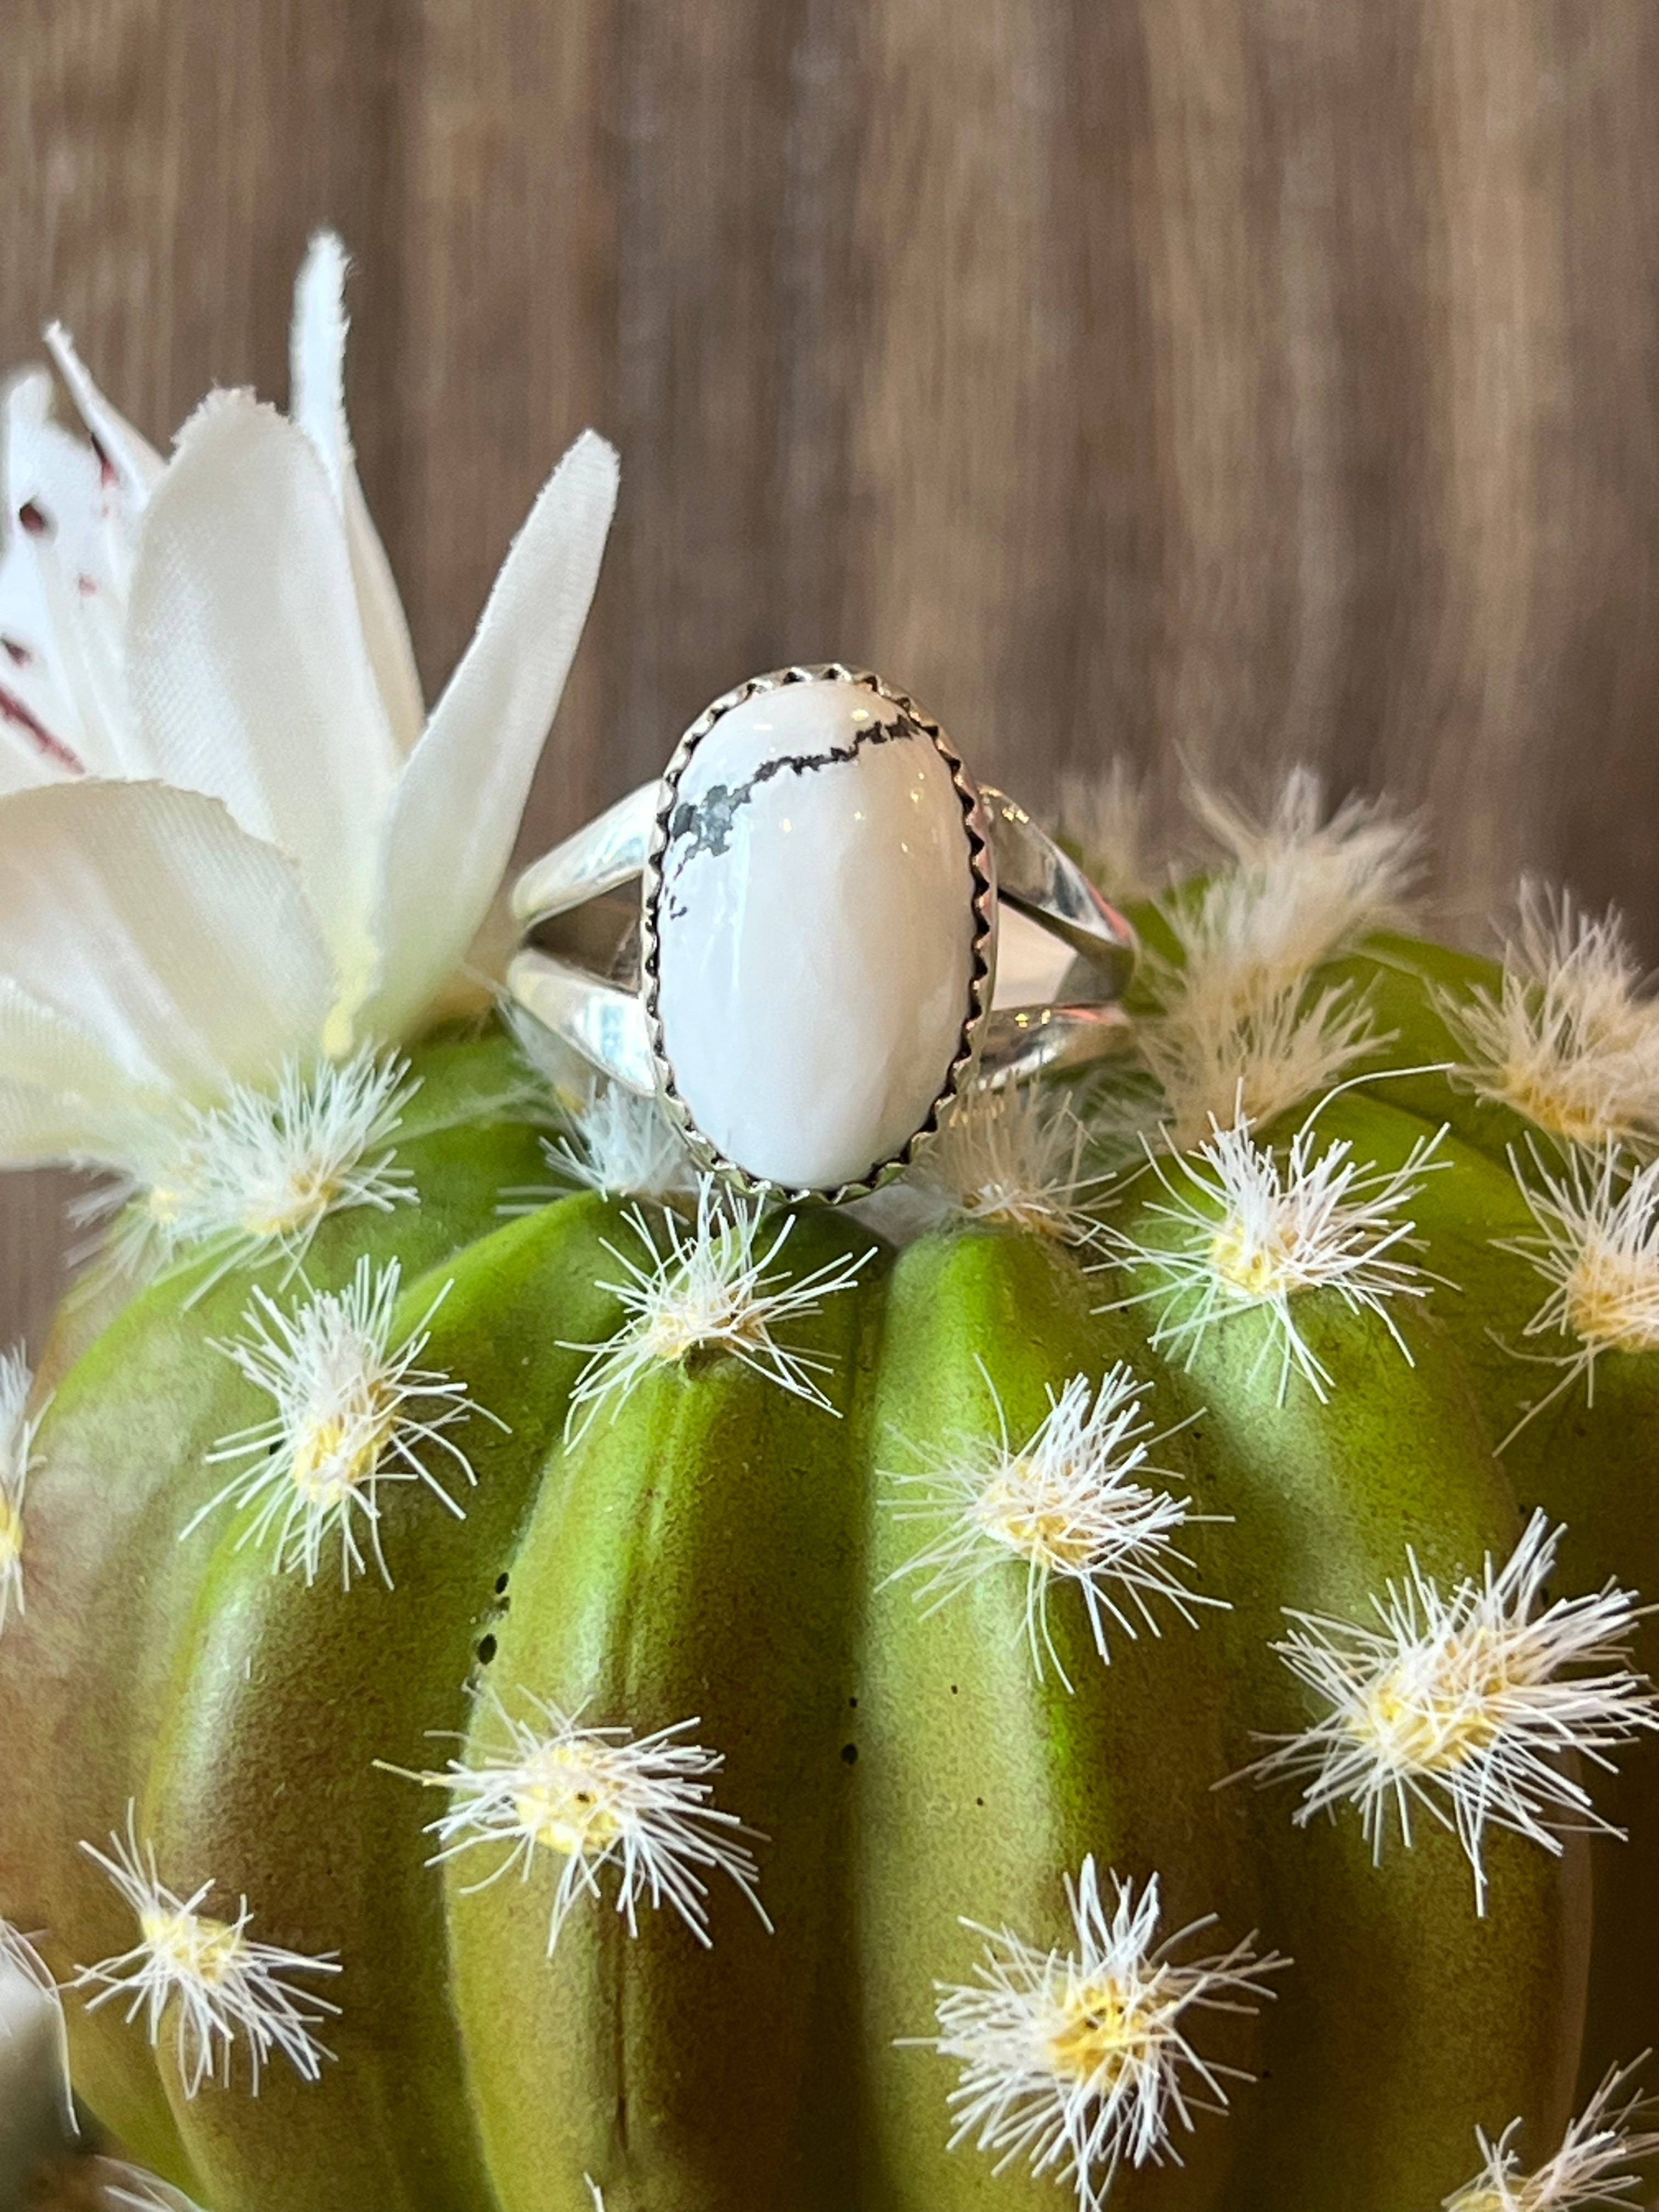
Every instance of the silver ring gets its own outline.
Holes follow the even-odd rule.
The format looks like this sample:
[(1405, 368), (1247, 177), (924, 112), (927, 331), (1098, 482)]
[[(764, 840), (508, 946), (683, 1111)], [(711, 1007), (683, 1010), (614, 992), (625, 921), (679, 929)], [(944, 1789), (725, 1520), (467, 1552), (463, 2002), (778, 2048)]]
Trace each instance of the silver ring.
[[(975, 782), (945, 732), (914, 701), (872, 673), (832, 662), (754, 677), (714, 701), (686, 730), (659, 782), (637, 789), (523, 872), (512, 905), (527, 940), (508, 967), (507, 988), (522, 1007), (613, 1082), (663, 1100), (697, 1164), (744, 1192), (843, 1199), (865, 1194), (910, 1164), (939, 1130), (941, 1117), (964, 1089), (1087, 1064), (1119, 1048), (1127, 1026), (1120, 1000), (1139, 949), (1131, 927), (1014, 800)], [(1050, 995), (1012, 1004), (1033, 948), (1043, 951)], [(1009, 913), (1025, 918), (1020, 963), (1011, 959)], [(1006, 988), (998, 990), (1000, 936)]]

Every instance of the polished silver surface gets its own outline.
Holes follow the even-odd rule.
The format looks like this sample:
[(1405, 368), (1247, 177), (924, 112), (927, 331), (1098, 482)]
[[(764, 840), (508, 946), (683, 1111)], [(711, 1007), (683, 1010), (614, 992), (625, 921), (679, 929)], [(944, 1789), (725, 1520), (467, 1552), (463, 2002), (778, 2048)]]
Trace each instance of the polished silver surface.
[[(996, 1086), (1043, 1073), (1079, 1068), (1124, 1048), (1129, 1023), (1117, 1000), (1132, 974), (1138, 948), (1133, 928), (1021, 806), (1000, 792), (978, 787), (945, 732), (914, 701), (872, 673), (839, 663), (798, 665), (750, 679), (716, 700), (687, 728), (659, 782), (639, 787), (524, 871), (513, 890), (513, 913), (529, 936), (507, 970), (507, 988), (526, 1010), (609, 1079), (641, 1094), (659, 1094), (697, 1163), (741, 1190), (840, 1200), (863, 1194), (902, 1170), (930, 1141), (955, 1097), (977, 1080)], [(859, 684), (897, 708), (930, 738), (951, 771), (969, 842), (975, 927), (972, 975), (957, 1051), (932, 1109), (906, 1144), (856, 1179), (827, 1189), (779, 1187), (722, 1155), (698, 1127), (678, 1090), (664, 1046), (657, 955), (657, 906), (663, 890), (661, 870), (680, 780), (701, 742), (727, 713), (758, 693), (819, 678)], [(1089, 965), (1088, 981), (1073, 1003), (994, 1008), (1000, 899), (1042, 926)], [(637, 878), (641, 890), (636, 909), (614, 896)]]
[(1015, 801), (994, 787), (983, 787), (982, 794), (995, 862), (999, 898), (1036, 921), (1100, 972), (1110, 997), (1121, 996), (1133, 973), (1138, 947), (1132, 925), (1113, 908), (1079, 867)]
[(638, 787), (526, 869), (516, 881), (512, 896), (513, 917), (523, 927), (532, 927), (640, 877), (646, 865), (659, 805), (660, 781)]
[(981, 1081), (992, 1089), (1041, 1074), (1077, 1071), (1127, 1049), (1131, 1023), (1121, 1006), (1114, 1001), (994, 1009), (988, 1022), (978, 1065)]
[(637, 988), (623, 987), (530, 947), (515, 955), (507, 969), (507, 987), (514, 998), (547, 1030), (615, 1082), (645, 1096), (657, 1089), (657, 1073), (644, 1006)]

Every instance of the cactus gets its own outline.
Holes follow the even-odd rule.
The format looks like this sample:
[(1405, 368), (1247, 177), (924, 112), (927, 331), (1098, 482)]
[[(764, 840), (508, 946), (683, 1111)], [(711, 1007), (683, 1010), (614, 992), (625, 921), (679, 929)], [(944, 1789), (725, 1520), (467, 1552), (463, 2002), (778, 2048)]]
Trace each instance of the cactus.
[(849, 1207), (772, 1208), (701, 1180), (656, 1103), (586, 1086), (488, 1011), (489, 914), (596, 578), (617, 478), (609, 447), (580, 437), (531, 509), (458, 671), (428, 715), (344, 419), (344, 252), (320, 237), (300, 272), (289, 416), (218, 393), (162, 459), (100, 393), (63, 331), (48, 343), (94, 442), (65, 434), (39, 370), (5, 387), (8, 534), (0, 551), (0, 1160), (102, 1165), (95, 1262), (65, 1302), (38, 1375), (0, 1363), (0, 1964), (112, 2153), (79, 2177), (103, 2203), (252, 2212), (933, 2212), (1109, 2203), (1183, 2212), (1548, 2212), (1635, 2202), (1659, 2175), (1638, 2065), (1659, 2014), (1659, 1746), (1651, 1672), (1659, 1514), (1644, 1479), (1659, 1341), (1659, 1024), (1617, 926), (1532, 890), (1501, 966), (1422, 936), (1411, 827), (1296, 775), (1267, 819), (1203, 793), (1186, 876), (1148, 862), (1129, 778), (1086, 795), (1077, 823), (1097, 878), (1138, 908), (1145, 950), (1120, 1066), (1090, 1081), (965, 1094), (905, 1179)]
[(0, 1522), (0, 1903), (9, 1944), (58, 1993), (79, 2094), (167, 2188), (226, 2212), (937, 2212), (1037, 2205), (1480, 2212), (1633, 2202), (1657, 2152), (1632, 2064), (1659, 2036), (1659, 1957), (1645, 1902), (1659, 1851), (1650, 1592), (1659, 1587), (1659, 1520), (1642, 1464), (1659, 1399), (1659, 1030), (1615, 927), (1533, 894), (1502, 968), (1409, 936), (1410, 835), (1352, 805), (1327, 823), (1300, 780), (1267, 823), (1207, 803), (1220, 857), (1144, 905), (1133, 1055), (1100, 1082), (969, 1098), (904, 1182), (853, 1207), (771, 1212), (696, 1179), (655, 1108), (618, 1093), (559, 1102), (504, 1030), (458, 1030), (252, 1092), (201, 1126), (195, 1188), (329, 1150), (328, 1195), (295, 1231), (192, 1229), (150, 1194), (115, 1216), (110, 1249), (139, 1286), (70, 1301), (33, 1400), (9, 1376)]

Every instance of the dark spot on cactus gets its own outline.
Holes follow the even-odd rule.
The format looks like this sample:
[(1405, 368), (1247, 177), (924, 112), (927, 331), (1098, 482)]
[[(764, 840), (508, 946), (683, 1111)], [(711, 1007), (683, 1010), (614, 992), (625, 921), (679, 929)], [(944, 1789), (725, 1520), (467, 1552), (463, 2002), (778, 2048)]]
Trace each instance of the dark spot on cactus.
[(509, 1573), (503, 1571), (496, 1579), (495, 1586), (497, 1595), (507, 1593), (509, 1583)]
[(856, 1763), (858, 1757), (857, 1745), (849, 1742), (842, 1746), (841, 1755), (842, 1761), (849, 1766)]
[(849, 1709), (856, 1710), (860, 1702), (856, 1696), (851, 1696), (848, 1700)]
[(959, 1686), (953, 1684), (951, 1686), (951, 1694), (955, 1695), (959, 1694)]
[(489, 1664), (497, 1654), (497, 1638), (492, 1634), (486, 1634), (481, 1640), (477, 1647), (477, 1656), (480, 1662), (486, 1665)]
[(977, 1796), (975, 1802), (977, 1808), (983, 1808), (985, 1805), (985, 1799), (981, 1796)]

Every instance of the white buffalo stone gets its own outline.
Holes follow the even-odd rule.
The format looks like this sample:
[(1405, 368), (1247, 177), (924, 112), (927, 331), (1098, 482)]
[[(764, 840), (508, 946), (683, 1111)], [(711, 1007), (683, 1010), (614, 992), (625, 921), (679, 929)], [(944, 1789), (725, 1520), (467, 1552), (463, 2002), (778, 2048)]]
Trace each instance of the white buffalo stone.
[(678, 1091), (702, 1133), (750, 1175), (787, 1185), (827, 1188), (857, 1178), (901, 1148), (926, 1119), (955, 1057), (969, 1004), (974, 933), (972, 869), (962, 806), (949, 769), (929, 737), (871, 690), (844, 680), (823, 678), (761, 692), (725, 714), (700, 743), (678, 786), (656, 912), (663, 1046)]

